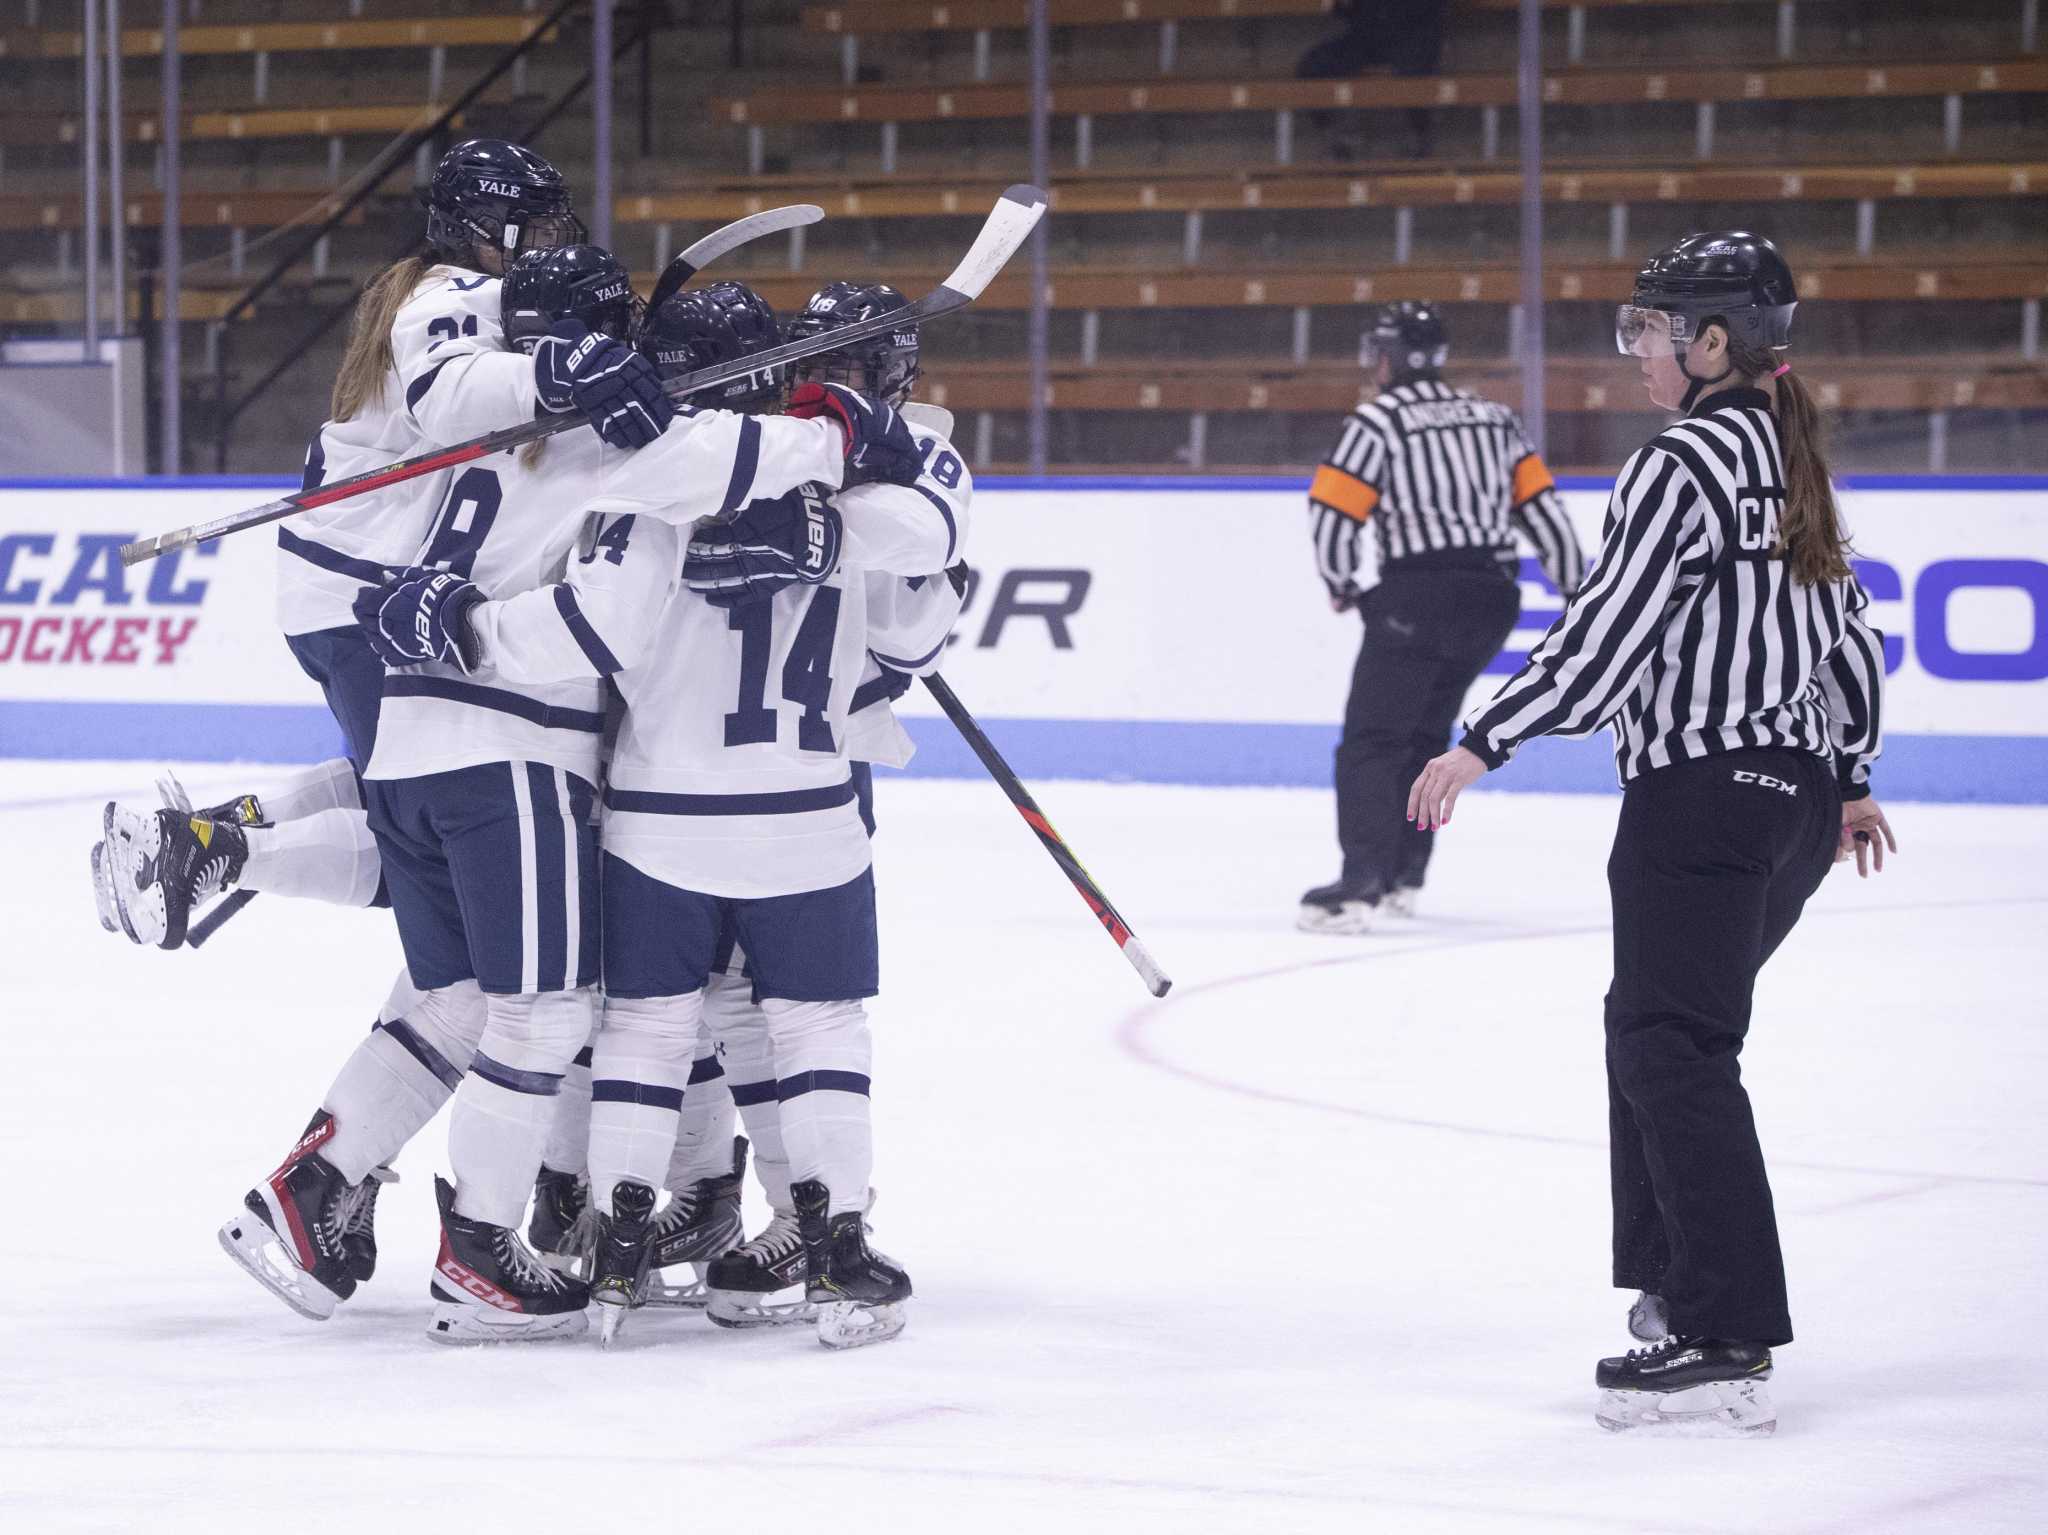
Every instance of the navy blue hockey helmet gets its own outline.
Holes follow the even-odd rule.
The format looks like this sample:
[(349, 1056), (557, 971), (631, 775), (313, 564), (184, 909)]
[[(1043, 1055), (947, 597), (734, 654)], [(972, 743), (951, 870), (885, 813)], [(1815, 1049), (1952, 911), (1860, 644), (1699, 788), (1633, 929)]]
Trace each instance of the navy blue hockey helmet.
[(521, 254), (507, 270), (500, 291), (501, 319), (507, 345), (525, 350), (563, 319), (574, 319), (590, 330), (629, 341), (637, 328), (641, 305), (625, 269), (611, 253), (591, 244), (575, 244)]
[[(920, 371), (918, 327), (912, 322), (857, 343), (842, 351), (828, 351), (792, 364), (792, 383), (813, 379), (841, 383), (895, 406), (907, 401)], [(834, 328), (906, 308), (909, 302), (903, 293), (889, 284), (837, 281), (818, 290), (788, 325), (787, 340), (824, 334)]]
[[(776, 345), (780, 339), (777, 319), (771, 306), (757, 292), (737, 281), (723, 281), (673, 294), (649, 312), (636, 340), (637, 347), (657, 368), (664, 380), (746, 357)], [(784, 368), (773, 367), (738, 377), (692, 396), (688, 404), (745, 411), (762, 409), (778, 402), (782, 396)]]
[(501, 270), (523, 252), (582, 242), (586, 232), (574, 213), (566, 183), (557, 168), (530, 150), (505, 140), (481, 138), (460, 143), (443, 154), (422, 197), (427, 207), (426, 242), (436, 260), (471, 270), (485, 270), (483, 251), (498, 251)]
[(1360, 342), (1360, 364), (1370, 371), (1383, 359), (1389, 362), (1395, 375), (1436, 372), (1444, 366), (1449, 356), (1448, 331), (1439, 308), (1429, 301), (1405, 301), (1384, 306), (1376, 311)]

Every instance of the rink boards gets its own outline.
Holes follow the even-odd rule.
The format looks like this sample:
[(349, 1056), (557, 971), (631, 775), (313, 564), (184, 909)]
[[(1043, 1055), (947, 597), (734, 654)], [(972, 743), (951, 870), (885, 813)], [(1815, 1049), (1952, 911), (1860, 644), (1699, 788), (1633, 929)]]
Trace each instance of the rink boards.
[[(983, 480), (966, 546), (975, 578), (944, 672), (1025, 775), (1214, 784), (1324, 784), (1359, 630), (1356, 618), (1332, 614), (1313, 571), (1300, 484), (1281, 480)], [(0, 482), (0, 757), (307, 760), (334, 752), (339, 737), (318, 696), (279, 641), (272, 612), (276, 544), (266, 529), (123, 571), (115, 550), (132, 537), (226, 513), (294, 487), (285, 481), (240, 479), (163, 482)], [(2048, 478), (1904, 478), (1851, 481), (1844, 497), (1887, 655), (1886, 752), (1875, 782), (1893, 798), (2046, 802), (2048, 798)], [(1589, 741), (1538, 741), (1487, 786), (1531, 790), (1612, 790), (1612, 758), (1604, 734)], [(912, 772), (964, 777), (980, 770), (920, 692), (901, 705), (920, 748)], [(1560, 610), (1557, 595), (1525, 560), (1523, 622), (1474, 695), (1496, 687)], [(1566, 481), (1566, 497), (1590, 553), (1606, 501), (1603, 481)]]

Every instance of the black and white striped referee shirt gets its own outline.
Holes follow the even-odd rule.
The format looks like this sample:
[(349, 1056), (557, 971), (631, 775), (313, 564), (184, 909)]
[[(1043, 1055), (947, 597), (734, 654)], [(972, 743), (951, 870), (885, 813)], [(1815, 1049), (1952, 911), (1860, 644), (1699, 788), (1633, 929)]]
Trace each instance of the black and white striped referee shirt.
[(1469, 718), (1463, 744), (1495, 768), (1534, 735), (1586, 735), (1605, 723), (1613, 726), (1621, 782), (1658, 767), (1746, 747), (1777, 746), (1832, 756), (1846, 797), (1862, 797), (1879, 747), (1883, 640), (1862, 618), (1869, 600), (1857, 580), (1802, 586), (1776, 550), (1785, 485), (1777, 429), (1765, 392), (1742, 387), (1713, 394), (1631, 457), (1619, 476), (1603, 529), (1603, 545), (1585, 584), (1515, 676)]
[(1430, 377), (1396, 385), (1354, 409), (1334, 450), (1317, 471), (1309, 491), (1311, 528), (1320, 572), (1335, 597), (1354, 592), (1361, 532), (1370, 520), (1383, 573), (1410, 556), (1451, 550), (1512, 551), (1517, 528), (1533, 543), (1546, 576), (1566, 595), (1579, 586), (1584, 558), (1549, 471), (1527, 439), (1513, 410)]

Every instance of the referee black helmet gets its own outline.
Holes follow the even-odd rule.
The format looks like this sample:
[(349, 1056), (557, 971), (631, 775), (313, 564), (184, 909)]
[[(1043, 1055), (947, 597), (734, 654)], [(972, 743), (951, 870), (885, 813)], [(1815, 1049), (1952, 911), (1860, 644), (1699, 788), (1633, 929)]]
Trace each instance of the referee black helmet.
[(1386, 360), (1396, 382), (1415, 375), (1432, 374), (1442, 369), (1449, 356), (1448, 331), (1439, 308), (1429, 301), (1405, 301), (1380, 307), (1360, 340), (1360, 365), (1370, 371)]
[(1786, 349), (1798, 296), (1794, 276), (1780, 251), (1770, 239), (1745, 230), (1692, 233), (1656, 254), (1637, 275), (1630, 301), (1618, 310), (1616, 333), (1618, 351), (1639, 355), (1648, 335), (1653, 345), (1659, 332), (1668, 332), (1671, 348), (1680, 355), (1710, 322), (1721, 322), (1732, 340), (1755, 349)]

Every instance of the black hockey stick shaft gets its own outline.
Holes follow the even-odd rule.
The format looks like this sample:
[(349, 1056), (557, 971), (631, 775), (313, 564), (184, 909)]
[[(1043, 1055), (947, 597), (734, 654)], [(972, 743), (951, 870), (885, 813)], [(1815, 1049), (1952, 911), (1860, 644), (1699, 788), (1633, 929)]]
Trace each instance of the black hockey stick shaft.
[(245, 889), (230, 893), (189, 926), (185, 941), (186, 945), (196, 949), (202, 947), (218, 929), (254, 900), (259, 892)]
[(1140, 976), (1152, 996), (1164, 997), (1173, 984), (1044, 814), (1039, 805), (943, 677), (931, 674), (922, 679), (927, 689), (1038, 838), (1042, 846), (1076, 888), (1096, 918)]
[[(668, 380), (663, 388), (677, 402), (701, 391), (752, 373), (844, 347), (856, 341), (935, 319), (971, 304), (1017, 250), (1046, 209), (1046, 193), (1022, 183), (1003, 193), (966, 255), (945, 282), (909, 306)], [(491, 433), (217, 519), (122, 545), (119, 556), (127, 567), (172, 551), (273, 522), (302, 511), (335, 503), (587, 425), (585, 414), (569, 412)]]

